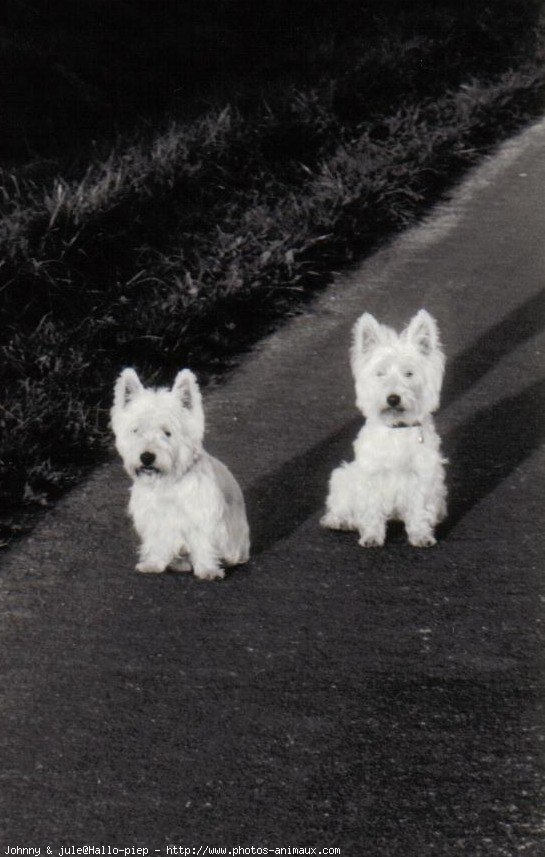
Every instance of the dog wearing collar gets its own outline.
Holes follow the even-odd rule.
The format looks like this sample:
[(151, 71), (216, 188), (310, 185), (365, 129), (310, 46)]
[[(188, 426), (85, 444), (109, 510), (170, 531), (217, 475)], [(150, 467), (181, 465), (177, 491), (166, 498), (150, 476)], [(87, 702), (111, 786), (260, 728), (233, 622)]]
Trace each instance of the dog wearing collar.
[(363, 313), (354, 326), (351, 353), (351, 365), (356, 391), (356, 403), (366, 420), (354, 443), (354, 462), (341, 464), (331, 475), (325, 513), (321, 521), (322, 526), (338, 530), (355, 530), (360, 534), (359, 544), (364, 547), (384, 545), (388, 520), (400, 520), (404, 523), (410, 545), (419, 547), (435, 545), (434, 528), (446, 515), (445, 460), (441, 454), (439, 437), (435, 429), (432, 413), (438, 408), (445, 362), (436, 322), (426, 310), (421, 309), (400, 334), (380, 323), (369, 313)]
[(249, 530), (243, 497), (240, 487), (228, 468), (203, 449), (204, 415), (200, 390), (195, 376), (188, 368), (179, 372), (171, 389), (144, 387), (134, 369), (128, 368), (122, 371), (115, 384), (111, 421), (117, 447), (126, 471), (133, 481), (130, 497), (129, 511), (141, 540), (140, 560), (136, 566), (138, 572), (161, 573), (168, 568), (179, 571), (192, 571), (198, 579), (211, 580), (225, 577), (222, 565), (230, 566), (245, 563), (249, 557)]

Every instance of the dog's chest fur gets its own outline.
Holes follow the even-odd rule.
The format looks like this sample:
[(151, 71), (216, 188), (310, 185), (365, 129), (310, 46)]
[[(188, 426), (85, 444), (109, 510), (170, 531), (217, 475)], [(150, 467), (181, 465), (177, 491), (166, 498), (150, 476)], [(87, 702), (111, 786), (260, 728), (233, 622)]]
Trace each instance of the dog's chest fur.
[(355, 460), (369, 474), (379, 474), (415, 475), (421, 473), (432, 466), (438, 455), (439, 447), (439, 439), (433, 425), (395, 428), (387, 426), (363, 426), (354, 443)]
[(354, 444), (356, 465), (361, 470), (361, 490), (372, 491), (383, 512), (390, 518), (403, 518), (406, 510), (413, 501), (415, 493), (420, 491), (423, 485), (432, 481), (440, 463), (439, 438), (431, 424), (424, 427), (417, 426), (408, 428), (372, 427), (363, 427)]
[(209, 466), (205, 456), (188, 472), (178, 479), (162, 476), (140, 479), (132, 485), (129, 510), (139, 530), (146, 529), (148, 525), (170, 528), (193, 524), (207, 513), (218, 501), (218, 492), (214, 482), (209, 477)]

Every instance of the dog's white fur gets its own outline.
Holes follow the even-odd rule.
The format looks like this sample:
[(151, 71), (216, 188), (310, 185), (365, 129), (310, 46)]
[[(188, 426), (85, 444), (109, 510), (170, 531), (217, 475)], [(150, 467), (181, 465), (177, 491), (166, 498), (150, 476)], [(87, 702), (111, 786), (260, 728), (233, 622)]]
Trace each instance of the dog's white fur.
[(249, 528), (241, 489), (227, 467), (203, 450), (204, 418), (200, 389), (194, 375), (188, 368), (179, 372), (171, 389), (144, 388), (135, 370), (128, 368), (122, 371), (115, 384), (111, 421), (117, 448), (132, 482), (129, 510), (137, 532), (141, 538), (140, 561), (135, 568), (140, 572), (159, 573), (169, 568), (182, 571), (193, 571), (198, 578), (208, 580), (225, 577), (221, 564), (229, 566), (246, 562), (249, 557)]
[(351, 366), (355, 382), (357, 405), (367, 421), (354, 442), (355, 460), (344, 464), (332, 472), (322, 525), (331, 529), (358, 530), (360, 537), (359, 544), (365, 547), (383, 545), (389, 518), (404, 521), (409, 541), (414, 547), (435, 545), (434, 528), (446, 515), (445, 461), (441, 454), (439, 437), (435, 429), (432, 414), (438, 407), (445, 363), (436, 322), (425, 310), (420, 310), (399, 336), (392, 328), (378, 323), (370, 313), (363, 313), (354, 326), (351, 353)]

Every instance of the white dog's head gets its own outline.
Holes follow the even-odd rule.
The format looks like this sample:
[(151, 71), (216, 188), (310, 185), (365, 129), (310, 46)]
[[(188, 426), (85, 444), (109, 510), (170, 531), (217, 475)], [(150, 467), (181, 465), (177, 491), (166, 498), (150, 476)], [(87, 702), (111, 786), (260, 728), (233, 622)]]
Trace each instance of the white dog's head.
[(179, 372), (171, 389), (161, 388), (145, 388), (134, 369), (128, 368), (122, 371), (116, 382), (114, 390), (114, 402), (111, 412), (111, 423), (118, 449), (127, 472), (134, 479), (144, 478), (149, 479), (168, 475), (179, 478), (190, 468), (202, 450), (202, 442), (204, 431), (204, 417), (200, 390), (194, 374), (187, 368)]
[(423, 308), (411, 320), (399, 336), (392, 328), (380, 324), (370, 313), (363, 313), (354, 326), (351, 353), (351, 366), (355, 381), (357, 405), (367, 419), (379, 420), (387, 425), (418, 422), (425, 416), (438, 408), (445, 360), (440, 344), (437, 323)]

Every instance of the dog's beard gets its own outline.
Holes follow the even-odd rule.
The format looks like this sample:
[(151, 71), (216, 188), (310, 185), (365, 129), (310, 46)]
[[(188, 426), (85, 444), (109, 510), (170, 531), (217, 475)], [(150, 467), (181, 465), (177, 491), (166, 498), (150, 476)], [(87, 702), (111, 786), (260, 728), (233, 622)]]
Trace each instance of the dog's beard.
[(422, 418), (422, 413), (417, 404), (403, 404), (393, 407), (385, 407), (380, 412), (380, 419), (388, 426), (392, 426), (401, 422), (409, 424)]
[(408, 412), (406, 406), (401, 405), (394, 407), (387, 407), (382, 409), (380, 413), (381, 418), (388, 426), (402, 419), (406, 418)]
[(382, 409), (381, 414), (385, 417), (396, 418), (406, 413), (406, 408), (403, 406), (398, 406), (396, 407), (389, 407)]
[(191, 448), (186, 450), (184, 454), (169, 462), (155, 463), (151, 465), (139, 465), (133, 468), (134, 479), (156, 479), (169, 477), (175, 479), (181, 479), (190, 471), (198, 459), (199, 455), (197, 451)]
[(141, 465), (135, 469), (135, 476), (138, 478), (145, 476), (159, 476), (163, 474), (163, 471), (157, 467), (153, 465), (147, 466)]

